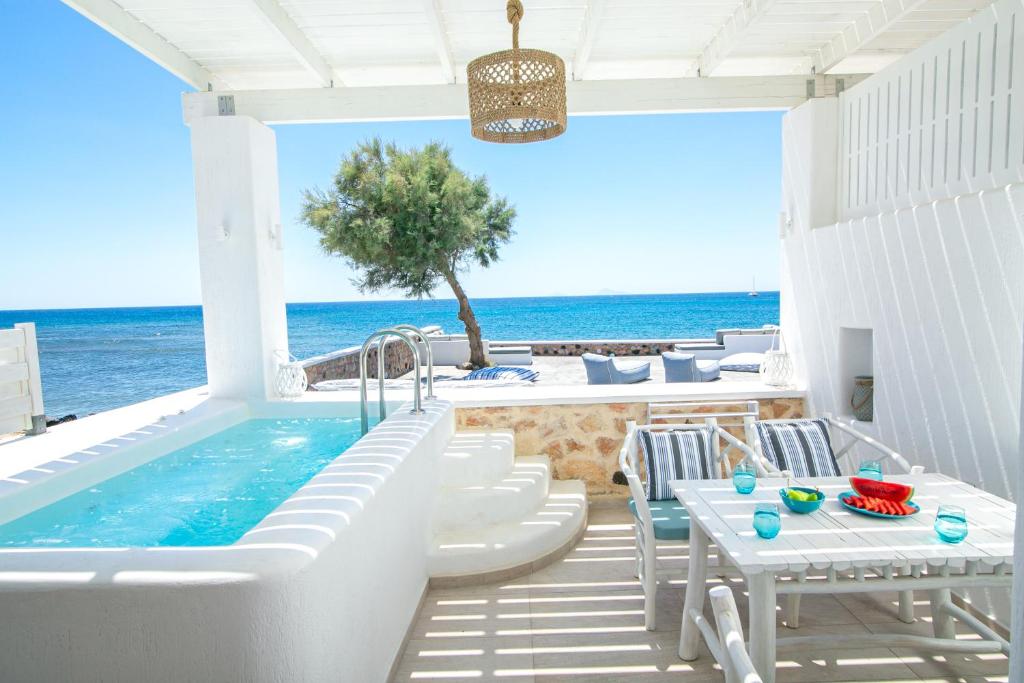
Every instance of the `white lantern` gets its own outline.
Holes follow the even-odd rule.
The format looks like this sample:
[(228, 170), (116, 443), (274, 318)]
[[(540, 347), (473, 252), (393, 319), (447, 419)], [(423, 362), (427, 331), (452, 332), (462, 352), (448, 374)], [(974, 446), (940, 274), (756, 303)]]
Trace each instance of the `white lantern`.
[(295, 398), (303, 395), (308, 386), (308, 379), (303, 364), (290, 354), (283, 352), (277, 352), (279, 362), (275, 380), (275, 390), (279, 397), (286, 398)]
[[(782, 344), (780, 327), (776, 326), (774, 330), (771, 348), (765, 352), (760, 368), (760, 373), (763, 383), (772, 386), (786, 386), (791, 382), (794, 372), (794, 368), (792, 360), (788, 353), (781, 349)], [(780, 348), (775, 349), (777, 339)]]

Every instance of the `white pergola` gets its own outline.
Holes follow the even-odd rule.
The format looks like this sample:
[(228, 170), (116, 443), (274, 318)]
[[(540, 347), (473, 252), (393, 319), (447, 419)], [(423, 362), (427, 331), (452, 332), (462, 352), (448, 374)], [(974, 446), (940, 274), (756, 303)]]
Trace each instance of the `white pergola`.
[[(269, 123), (466, 117), (465, 65), (476, 56), (510, 46), (503, 0), (113, 0), (64, 0), (66, 3), (202, 92), (215, 95), (186, 97), (186, 120), (218, 111), (216, 95), (230, 91), (235, 112)], [(569, 114), (633, 113), (748, 108), (789, 108), (816, 93), (806, 83), (813, 75), (871, 74), (990, 4), (990, 0), (527, 0), (522, 29), (522, 45), (556, 52), (565, 60), (569, 74)], [(831, 87), (818, 78), (818, 91)]]

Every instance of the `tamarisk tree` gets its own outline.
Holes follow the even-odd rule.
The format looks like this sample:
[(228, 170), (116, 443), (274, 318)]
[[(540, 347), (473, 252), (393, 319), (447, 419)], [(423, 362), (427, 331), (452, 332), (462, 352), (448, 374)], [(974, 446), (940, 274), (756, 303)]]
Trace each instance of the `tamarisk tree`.
[(309, 190), (304, 193), (302, 221), (320, 233), (320, 245), (327, 253), (344, 257), (359, 275), (352, 282), (364, 293), (396, 288), (410, 297), (430, 296), (442, 280), (449, 285), (459, 304), (458, 316), (464, 325), (470, 348), (470, 364), (477, 368), (486, 365), (481, 330), (459, 276), (475, 264), (486, 268), (498, 258), (499, 247), (511, 240), (515, 209), (504, 198), (493, 196), (484, 176), (470, 177), (453, 164), (449, 147), (433, 142), (419, 149), (406, 149), (374, 139), (359, 144), (342, 162), (329, 191)]

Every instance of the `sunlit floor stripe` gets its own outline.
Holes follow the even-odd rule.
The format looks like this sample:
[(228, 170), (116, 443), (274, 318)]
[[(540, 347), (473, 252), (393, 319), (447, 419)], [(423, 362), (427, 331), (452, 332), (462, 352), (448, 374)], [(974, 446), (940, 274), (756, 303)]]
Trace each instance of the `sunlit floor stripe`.
[(535, 619), (554, 618), (575, 618), (598, 617), (632, 616), (643, 615), (643, 610), (597, 610), (595, 611), (563, 612), (550, 612), (519, 614), (499, 614), (498, 619), (510, 619), (531, 618)]
[(512, 648), (502, 648), (495, 650), (496, 654), (502, 655), (537, 654), (567, 654), (590, 653), (625, 652), (649, 652), (653, 650), (651, 644), (634, 644), (614, 645), (579, 646), (547, 647)]
[(531, 677), (554, 676), (589, 676), (607, 674), (677, 673), (696, 671), (692, 666), (680, 663), (671, 665), (663, 669), (655, 665), (607, 666), (581, 667), (565, 667), (514, 669), (499, 669), (494, 672), (495, 677)]
[(458, 670), (454, 671), (416, 671), (411, 673), (410, 677), (414, 679), (456, 679), (479, 678), (483, 677), (483, 671), (479, 670)]
[(496, 601), (500, 604), (544, 603), (596, 602), (615, 601), (629, 601), (644, 600), (643, 594), (622, 594), (616, 595), (612, 595), (594, 595), (580, 596), (548, 597), (504, 598), (500, 598)]
[(640, 626), (600, 627), (578, 627), (523, 629), (516, 629), (500, 630), (496, 631), (496, 635), (501, 636), (532, 635), (554, 635), (577, 634), (601, 634), (646, 632), (645, 626), (641, 625)]

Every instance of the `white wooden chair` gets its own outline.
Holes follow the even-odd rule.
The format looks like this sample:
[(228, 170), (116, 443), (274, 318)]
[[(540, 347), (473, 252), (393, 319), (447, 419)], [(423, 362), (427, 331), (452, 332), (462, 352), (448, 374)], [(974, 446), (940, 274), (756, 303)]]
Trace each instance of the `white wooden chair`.
[[(853, 462), (853, 449), (859, 446), (865, 446), (882, 456), (881, 461), (890, 463), (891, 468), (901, 474), (919, 474), (924, 472), (923, 466), (912, 466), (901, 454), (849, 425), (828, 415), (813, 420), (799, 419), (758, 421), (754, 425), (755, 436), (749, 442), (758, 454), (760, 463), (771, 473), (789, 478), (794, 474), (788, 470), (781, 470), (773, 455), (765, 446), (765, 425), (793, 425), (821, 420), (828, 426), (829, 439), (837, 471), (820, 473), (812, 472), (803, 476), (833, 476), (841, 474), (855, 474), (859, 464)], [(899, 592), (899, 619), (905, 623), (912, 623), (914, 619), (914, 599), (912, 591)], [(790, 594), (787, 598), (785, 622), (789, 628), (798, 628), (800, 594)], [(846, 437), (847, 442), (839, 448), (839, 436)], [(844, 467), (844, 460), (851, 462)], [(799, 476), (793, 481), (799, 484)]]
[(718, 637), (705, 637), (716, 660), (724, 671), (726, 683), (762, 683), (762, 679), (755, 669), (749, 656), (745, 643), (743, 629), (732, 591), (726, 586), (717, 586), (708, 591), (716, 623), (716, 633), (705, 634)]
[[(627, 423), (627, 433), (619, 458), (619, 465), (628, 482), (631, 496), (630, 506), (635, 517), (636, 569), (644, 594), (645, 627), (654, 631), (656, 622), (655, 606), (659, 581), (682, 576), (685, 564), (673, 569), (657, 559), (657, 542), (664, 541), (683, 544), (683, 554), (688, 546), (688, 518), (682, 505), (676, 500), (647, 501), (638, 437), (643, 432), (698, 430), (709, 426), (712, 430), (712, 459), (718, 465), (712, 473), (712, 478), (729, 477), (732, 472), (729, 454), (735, 450), (746, 460), (754, 463), (759, 473), (766, 476), (770, 474), (760, 461), (760, 457), (745, 443), (725, 430), (720, 422), (749, 429), (759, 415), (757, 402), (727, 403), (689, 403), (651, 404), (648, 413), (648, 425), (639, 425), (631, 421)], [(697, 412), (698, 407), (710, 407), (715, 412)], [(724, 441), (727, 445), (723, 450), (719, 441)], [(739, 408), (732, 412), (728, 408)]]

